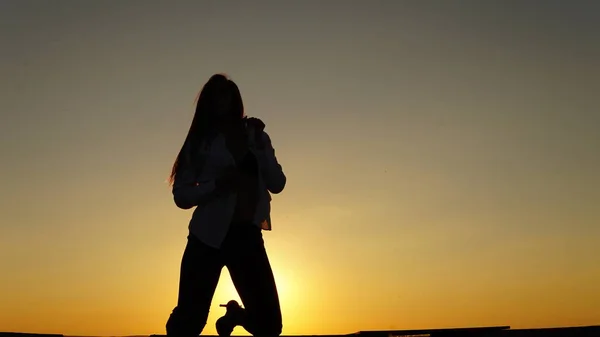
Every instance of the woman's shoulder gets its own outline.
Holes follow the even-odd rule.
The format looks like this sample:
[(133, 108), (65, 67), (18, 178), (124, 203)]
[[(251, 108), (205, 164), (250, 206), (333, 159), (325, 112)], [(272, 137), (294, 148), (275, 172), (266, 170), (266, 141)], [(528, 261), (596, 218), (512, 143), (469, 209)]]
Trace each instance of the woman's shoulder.
[(270, 143), (271, 141), (271, 139), (269, 135), (265, 130), (261, 130), (259, 135), (254, 139), (259, 139), (264, 142), (266, 141)]

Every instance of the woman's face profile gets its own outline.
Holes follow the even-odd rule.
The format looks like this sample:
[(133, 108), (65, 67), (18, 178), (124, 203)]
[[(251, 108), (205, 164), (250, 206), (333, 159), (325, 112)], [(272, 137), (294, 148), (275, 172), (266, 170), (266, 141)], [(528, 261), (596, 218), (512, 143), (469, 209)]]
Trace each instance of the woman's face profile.
[(215, 111), (218, 117), (228, 115), (232, 105), (231, 102), (231, 95), (224, 93), (223, 93), (217, 96), (216, 99), (215, 106), (217, 111)]
[(214, 81), (209, 84), (206, 97), (208, 110), (207, 113), (211, 115), (213, 120), (217, 123), (217, 127), (225, 127), (232, 126), (241, 122), (243, 115), (243, 106), (241, 102), (237, 102), (241, 99), (237, 87), (233, 82), (217, 77)]
[(214, 112), (216, 116), (217, 123), (222, 126), (231, 125), (235, 124), (241, 121), (241, 118), (236, 113), (235, 109), (233, 109), (232, 95), (226, 94), (228, 95), (219, 95), (215, 103), (215, 107), (216, 111)]

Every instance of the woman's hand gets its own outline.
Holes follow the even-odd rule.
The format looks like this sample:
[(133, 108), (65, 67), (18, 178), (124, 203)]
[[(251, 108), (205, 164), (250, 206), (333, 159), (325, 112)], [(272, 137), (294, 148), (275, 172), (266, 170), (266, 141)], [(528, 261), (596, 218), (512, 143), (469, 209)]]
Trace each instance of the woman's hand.
[(265, 126), (264, 122), (258, 118), (252, 117), (251, 117), (247, 119), (247, 125), (251, 127), (255, 130), (254, 134), (255, 138), (255, 142), (258, 148), (262, 149), (266, 146), (265, 145), (263, 141), (262, 134), (264, 130)]

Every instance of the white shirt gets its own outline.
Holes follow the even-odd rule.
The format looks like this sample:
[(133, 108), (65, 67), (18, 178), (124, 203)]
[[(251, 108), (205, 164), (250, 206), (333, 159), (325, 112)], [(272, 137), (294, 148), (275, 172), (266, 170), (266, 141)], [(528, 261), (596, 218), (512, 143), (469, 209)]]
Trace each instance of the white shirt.
[[(196, 206), (189, 224), (189, 231), (205, 244), (219, 249), (226, 236), (233, 217), (236, 201), (236, 192), (221, 197), (215, 194), (215, 180), (226, 168), (237, 165), (226, 145), (225, 138), (222, 134), (218, 134), (211, 142), (209, 146), (202, 146), (200, 152), (195, 155), (204, 156), (204, 165), (198, 176), (192, 168), (184, 167), (176, 174), (172, 190), (175, 203), (180, 209), (189, 209)], [(284, 188), (287, 180), (281, 166), (278, 162), (270, 138), (266, 132), (262, 132), (262, 138), (265, 145), (263, 149), (256, 148), (253, 137), (249, 137), (249, 149), (256, 157), (259, 166), (258, 187), (258, 194), (259, 198), (253, 222), (260, 228), (266, 230), (271, 230), (270, 205), (271, 197), (270, 193), (279, 194)]]

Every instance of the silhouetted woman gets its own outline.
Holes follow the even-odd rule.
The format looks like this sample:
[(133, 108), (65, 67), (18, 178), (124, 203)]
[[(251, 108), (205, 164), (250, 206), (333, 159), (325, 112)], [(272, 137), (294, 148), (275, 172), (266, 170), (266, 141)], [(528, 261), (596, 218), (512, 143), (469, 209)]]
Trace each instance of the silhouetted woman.
[(271, 193), (279, 193), (285, 188), (286, 176), (277, 160), (269, 137), (263, 130), (265, 125), (258, 118), (245, 118), (242, 98), (237, 85), (225, 76), (218, 74), (212, 76), (204, 86), (199, 96), (193, 120), (186, 139), (173, 166), (170, 180), (173, 186), (174, 201), (179, 208), (188, 209), (195, 207), (189, 226), (188, 240), (181, 262), (178, 301), (166, 324), (167, 336), (172, 337), (196, 337), (201, 333), (206, 323), (213, 296), (223, 267), (227, 267), (235, 287), (245, 307), (245, 314), (235, 323), (242, 326), (254, 336), (280, 336), (282, 329), (282, 319), (278, 295), (273, 274), (263, 242), (262, 230), (271, 230), (270, 209)]

